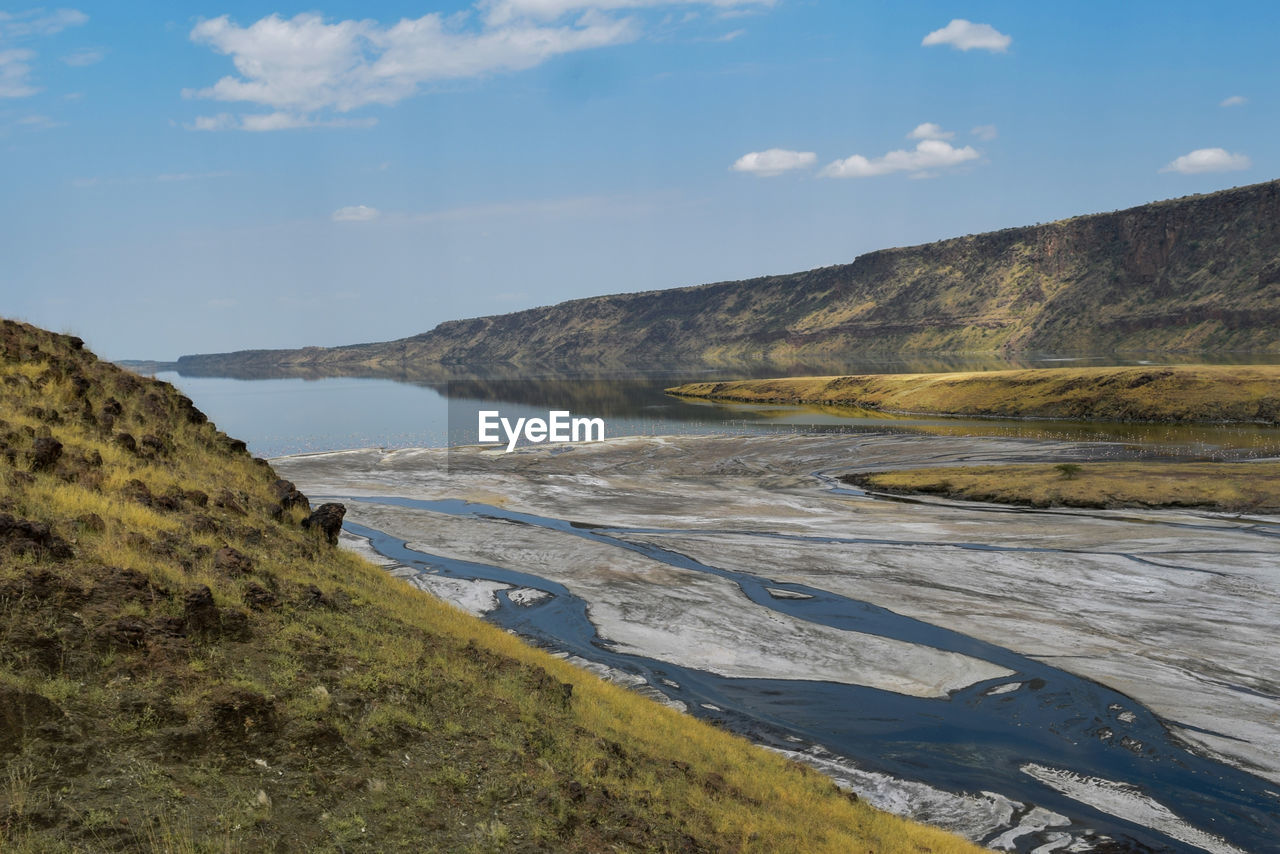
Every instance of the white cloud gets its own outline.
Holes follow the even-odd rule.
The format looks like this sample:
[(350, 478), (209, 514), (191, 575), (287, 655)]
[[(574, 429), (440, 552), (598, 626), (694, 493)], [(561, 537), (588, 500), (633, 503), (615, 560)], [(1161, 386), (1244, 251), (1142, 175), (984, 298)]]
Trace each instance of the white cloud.
[(993, 124), (975, 126), (971, 130), (971, 134), (980, 140), (989, 141), (996, 139), (998, 135), (997, 127)]
[(1242, 106), (1249, 102), (1246, 97), (1239, 95), (1234, 95), (1228, 97), (1219, 103), (1221, 107), (1229, 107)]
[(429, 83), (532, 68), (555, 56), (634, 41), (643, 33), (640, 18), (608, 14), (613, 12), (663, 6), (696, 5), (726, 8), (771, 5), (775, 0), (478, 0), (472, 10), (450, 15), (433, 13), (387, 25), (368, 19), (331, 21), (313, 12), (286, 18), (274, 14), (243, 27), (225, 16), (198, 22), (190, 33), (191, 40), (230, 57), (236, 71), (206, 87), (182, 90), (185, 97), (248, 103), (271, 109), (268, 114), (197, 118), (190, 128), (258, 130), (334, 126), (315, 117), (325, 111), (344, 113), (371, 105), (393, 105), (414, 95)]
[(1005, 52), (1012, 41), (1011, 37), (1000, 32), (987, 23), (976, 24), (964, 19), (953, 19), (946, 27), (931, 32), (924, 37), (921, 44), (925, 46), (948, 44), (956, 49), (964, 51), (978, 49), (1001, 53)]
[(1252, 164), (1250, 158), (1243, 154), (1231, 153), (1222, 148), (1206, 148), (1196, 150), (1177, 158), (1159, 171), (1164, 172), (1175, 172), (1185, 174), (1194, 174), (1212, 172), (1237, 171), (1250, 168)]
[(88, 21), (88, 16), (81, 12), (71, 9), (60, 9), (48, 14), (42, 9), (36, 8), (14, 13), (0, 11), (0, 39), (14, 39), (35, 36), (44, 36), (53, 35), (69, 27), (83, 25)]
[(233, 176), (235, 172), (225, 171), (197, 172), (165, 173), (146, 176), (118, 177), (88, 177), (72, 179), (69, 183), (74, 187), (83, 189), (102, 186), (147, 184), (152, 183), (174, 183), (214, 179)]
[(46, 115), (35, 114), (25, 116), (16, 120), (14, 124), (20, 127), (32, 130), (39, 130), (50, 129), (64, 126), (64, 123), (59, 122)]
[(690, 5), (712, 6), (727, 11), (735, 8), (756, 6), (771, 7), (776, 0), (480, 0), (477, 6), (484, 11), (486, 21), (491, 25), (503, 25), (518, 19), (550, 21), (572, 14)]
[(84, 24), (89, 19), (84, 13), (70, 9), (63, 9), (48, 13), (41, 9), (32, 9), (20, 12), (0, 12), (0, 98), (29, 97), (40, 90), (30, 82), (31, 62), (36, 56), (36, 52), (30, 49), (7, 47), (5, 43), (10, 43), (23, 39), (53, 35), (69, 27)]
[(344, 207), (334, 211), (331, 218), (335, 222), (365, 222), (377, 219), (380, 215), (380, 211), (375, 208), (363, 205)]
[(238, 123), (235, 117), (225, 112), (214, 116), (198, 116), (191, 125), (187, 126), (190, 130), (209, 131), (229, 130), (237, 127)]
[(241, 130), (255, 132), (309, 128), (369, 128), (377, 124), (377, 119), (372, 117), (356, 119), (341, 118), (322, 120), (285, 112), (278, 111), (273, 113), (236, 116), (228, 113), (221, 113), (211, 116), (197, 116), (193, 123), (185, 126), (188, 130), (213, 131)]
[(82, 67), (94, 64), (102, 60), (105, 56), (105, 51), (98, 49), (83, 49), (63, 57), (62, 61), (66, 64), (73, 67)]
[(0, 98), (8, 98), (27, 97), (40, 91), (29, 83), (30, 66), (29, 61), (35, 57), (34, 51), (21, 49), (0, 50)]
[(230, 56), (240, 76), (226, 76), (207, 88), (182, 93), (189, 97), (258, 104), (299, 115), (326, 109), (344, 112), (371, 104), (392, 105), (414, 94), (422, 83), (532, 67), (557, 54), (623, 42), (636, 37), (629, 20), (592, 22), (581, 26), (545, 27), (521, 24), (499, 29), (462, 30), (454, 20), (433, 14), (383, 27), (370, 20), (329, 23), (317, 14), (300, 14), (289, 20), (273, 15), (242, 29), (225, 16), (201, 22), (191, 31), (191, 39)]
[(763, 176), (775, 176), (791, 170), (811, 167), (816, 161), (816, 153), (773, 148), (759, 152), (752, 152), (742, 156), (731, 166), (731, 170)]
[(955, 136), (954, 132), (944, 131), (938, 124), (927, 122), (919, 125), (908, 134), (906, 138), (919, 140), (928, 139), (950, 139)]
[(914, 150), (894, 150), (881, 157), (873, 158), (857, 155), (833, 162), (825, 167), (820, 174), (825, 177), (853, 178), (870, 177), (905, 171), (917, 178), (932, 177), (928, 170), (948, 168), (978, 158), (980, 153), (970, 146), (958, 148), (943, 140), (928, 139), (920, 141)]

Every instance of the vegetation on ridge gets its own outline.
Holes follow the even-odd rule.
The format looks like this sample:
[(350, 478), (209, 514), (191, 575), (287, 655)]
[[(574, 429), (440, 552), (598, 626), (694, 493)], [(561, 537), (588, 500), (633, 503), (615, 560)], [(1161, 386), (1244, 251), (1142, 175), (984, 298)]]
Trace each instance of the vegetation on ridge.
[(782, 851), (963, 852), (979, 850), (955, 837), (882, 814), (838, 792), (828, 779), (723, 732), (606, 683), (414, 589), (303, 528), (305, 501), (240, 443), (221, 434), (177, 390), (98, 361), (75, 339), (0, 320), (0, 848), (7, 852), (135, 850), (478, 851)]
[(811, 377), (691, 383), (667, 389), (670, 394), (721, 401), (840, 405), (897, 413), (1122, 421), (1280, 423), (1280, 366), (1159, 366), (1039, 369), (931, 374), (905, 374)]
[(183, 372), (212, 374), (314, 369), (394, 377), (425, 364), (605, 365), (781, 363), (845, 358), (858, 353), (977, 351), (1074, 353), (1280, 351), (1280, 181), (1272, 182), (1145, 205), (1125, 210), (869, 253), (848, 264), (755, 279), (583, 299), (502, 315), (445, 322), (425, 333), (396, 341), (331, 348), (250, 351), (182, 357), (176, 365)]
[(957, 499), (1046, 507), (1058, 506), (1097, 508), (1193, 508), (1232, 512), (1280, 512), (1280, 462), (1107, 462), (938, 467), (845, 475), (842, 480), (865, 489), (900, 494), (925, 494)]

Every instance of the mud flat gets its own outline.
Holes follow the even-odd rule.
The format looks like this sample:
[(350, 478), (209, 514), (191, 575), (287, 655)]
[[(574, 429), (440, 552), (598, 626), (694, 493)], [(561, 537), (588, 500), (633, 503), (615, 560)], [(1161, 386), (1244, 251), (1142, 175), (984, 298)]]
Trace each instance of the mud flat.
[[(942, 500), (892, 501), (838, 489), (842, 473), (935, 465), (1122, 459), (1119, 446), (984, 438), (846, 435), (634, 438), (545, 450), (357, 450), (280, 459), (276, 468), (310, 495), (341, 497), (354, 528), (386, 535), (378, 547), (413, 583), (495, 617), (555, 648), (554, 626), (569, 623), (567, 603), (582, 603), (577, 654), (625, 670), (632, 659), (654, 689), (694, 710), (725, 710), (727, 723), (784, 750), (781, 733), (852, 759), (847, 781), (910, 777), (942, 791), (1011, 802), (1009, 821), (969, 829), (971, 838), (1011, 850), (1085, 850), (1107, 834), (1179, 850), (1248, 851), (1275, 832), (1280, 776), (1280, 664), (1272, 653), (1280, 612), (1280, 518), (1181, 511), (1036, 510)], [(933, 736), (941, 743), (918, 775), (898, 754)], [(866, 708), (865, 732), (850, 727), (850, 704)], [(1091, 779), (1107, 781), (1109, 797), (1088, 793)], [(875, 714), (903, 722), (893, 734)]]

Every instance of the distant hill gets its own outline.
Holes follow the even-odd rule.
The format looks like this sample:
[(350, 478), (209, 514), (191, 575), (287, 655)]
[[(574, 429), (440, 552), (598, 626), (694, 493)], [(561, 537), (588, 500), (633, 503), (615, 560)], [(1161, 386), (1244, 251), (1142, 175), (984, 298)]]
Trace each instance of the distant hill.
[(584, 362), (725, 364), (744, 361), (831, 360), (863, 352), (979, 352), (1280, 351), (1280, 182), (1274, 182), (1149, 204), (1125, 210), (869, 253), (848, 264), (749, 280), (582, 299), (514, 313), (442, 323), (429, 332), (390, 342), (339, 347), (257, 351), (181, 357), (177, 367), (185, 373), (306, 369), (355, 373), (405, 373), (429, 364), (571, 364)]

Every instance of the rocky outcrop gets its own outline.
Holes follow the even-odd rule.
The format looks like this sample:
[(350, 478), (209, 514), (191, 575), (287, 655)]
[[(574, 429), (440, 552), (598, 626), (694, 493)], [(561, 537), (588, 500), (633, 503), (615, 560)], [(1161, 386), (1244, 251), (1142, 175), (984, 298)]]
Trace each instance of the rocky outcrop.
[(318, 529), (332, 546), (337, 544), (339, 535), (346, 510), (345, 505), (338, 503), (325, 503), (312, 512), (310, 516), (302, 521), (303, 528)]

